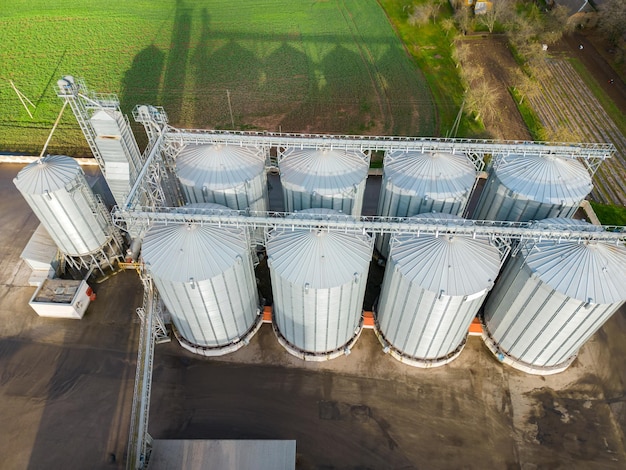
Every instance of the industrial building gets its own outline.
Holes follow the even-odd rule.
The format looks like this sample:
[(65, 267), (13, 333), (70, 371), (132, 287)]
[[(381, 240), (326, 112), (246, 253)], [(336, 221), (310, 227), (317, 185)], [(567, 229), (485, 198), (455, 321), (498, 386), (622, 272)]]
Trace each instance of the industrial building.
[[(601, 162), (615, 150), (611, 145), (550, 144), (391, 137), (329, 136), (177, 129), (168, 125), (164, 110), (138, 106), (134, 116), (148, 131), (149, 145), (139, 158), (132, 144), (113, 148), (105, 142), (129, 140), (115, 100), (88, 93), (81, 81), (66, 76), (58, 82), (59, 96), (71, 105), (116, 200), (110, 215), (82, 178), (80, 168), (69, 156), (46, 156), (23, 169), (14, 182), (57, 245), (78, 270), (102, 269), (119, 261), (124, 247), (130, 247), (132, 266), (140, 271), (145, 288), (137, 388), (133, 410), (129, 462), (139, 468), (149, 452), (147, 409), (154, 339), (168, 334), (164, 325), (170, 319), (174, 334), (186, 350), (205, 356), (225, 354), (245, 346), (263, 320), (254, 268), (260, 257), (267, 256), (274, 298), (272, 322), (278, 341), (293, 355), (305, 360), (328, 360), (349, 353), (363, 328), (363, 299), (376, 236), (379, 256), (388, 258), (381, 293), (374, 316), (376, 330), (385, 351), (407, 364), (425, 367), (447, 364), (461, 353), (470, 324), (491, 292), (484, 311), (484, 339), (500, 360), (533, 373), (551, 373), (567, 367), (581, 346), (626, 299), (612, 291), (577, 289), (575, 293), (562, 286), (578, 284), (584, 275), (594, 287), (599, 275), (625, 281), (623, 232), (591, 230), (570, 219), (591, 188), (591, 177)], [(378, 215), (360, 217), (371, 151), (387, 152)], [(268, 200), (267, 171), (279, 172), (286, 213), (271, 212)], [(476, 186), (477, 172), (485, 170), (489, 176), (473, 219), (461, 219)], [(572, 259), (563, 281), (555, 282), (552, 264), (543, 257), (553, 249), (555, 260)], [(586, 275), (577, 268), (592, 255), (579, 255), (582, 248), (600, 258)], [(576, 312), (591, 309), (594, 318), (575, 326)], [(514, 308), (519, 302), (543, 308), (542, 315)], [(559, 334), (543, 336), (532, 333), (556, 328)], [(557, 222), (529, 222), (546, 217), (560, 217)], [(497, 274), (510, 253), (514, 254), (501, 275)], [(485, 169), (484, 157), (496, 155)], [(106, 139), (106, 131), (121, 138)], [(259, 232), (266, 234), (260, 245)], [(566, 336), (570, 324), (575, 331)]]

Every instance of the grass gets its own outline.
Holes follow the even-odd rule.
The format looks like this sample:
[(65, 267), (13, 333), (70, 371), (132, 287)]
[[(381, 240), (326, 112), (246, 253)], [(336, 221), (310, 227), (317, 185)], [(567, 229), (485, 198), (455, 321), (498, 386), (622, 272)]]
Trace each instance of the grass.
[[(418, 0), (411, 2), (403, 0), (378, 0), (407, 48), (407, 52), (414, 59), (420, 70), (423, 70), (437, 108), (437, 126), (443, 136), (452, 127), (463, 101), (463, 86), (455, 63), (452, 58), (453, 33), (447, 34), (438, 22), (417, 26), (413, 26), (408, 23), (409, 10), (408, 5), (424, 3), (428, 0)], [(457, 136), (462, 137), (473, 137), (482, 136), (484, 130), (481, 125), (468, 116), (464, 114)], [(439, 20), (452, 15), (452, 11), (449, 4), (445, 3), (440, 7)]]
[(509, 88), (509, 91), (521, 115), (523, 120), (531, 135), (533, 141), (545, 141), (545, 129), (536, 113), (530, 105), (527, 100), (522, 100), (519, 92), (514, 88)]
[(621, 206), (601, 204), (596, 202), (591, 201), (591, 206), (602, 224), (607, 225), (626, 226), (626, 207)]
[[(230, 95), (236, 128), (341, 133), (379, 133), (389, 135), (438, 135), (436, 112), (429, 86), (434, 79), (424, 76), (407, 52), (376, 0), (331, 0), (325, 1), (251, 0), (241, 3), (228, 0), (153, 0), (123, 1), (69, 0), (60, 4), (43, 0), (0, 3), (0, 105), (0, 144), (1, 150), (39, 152), (62, 104), (55, 94), (56, 80), (66, 73), (82, 77), (93, 91), (118, 93), (123, 111), (129, 114), (135, 104), (144, 103), (164, 106), (175, 127), (231, 128), (227, 94)], [(86, 144), (70, 111), (63, 117), (49, 150), (75, 154), (86, 153)], [(8, 83), (10, 79), (36, 106), (31, 120)], [(447, 95), (438, 90), (434, 99)], [(447, 62), (447, 51), (441, 51)]]

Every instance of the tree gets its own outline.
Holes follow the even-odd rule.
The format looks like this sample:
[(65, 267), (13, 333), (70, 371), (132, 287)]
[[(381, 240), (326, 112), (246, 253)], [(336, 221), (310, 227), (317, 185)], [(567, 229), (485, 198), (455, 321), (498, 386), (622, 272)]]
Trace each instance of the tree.
[(485, 13), (476, 16), (477, 22), (487, 27), (490, 33), (493, 33), (494, 28), (497, 23), (508, 18), (514, 14), (513, 3), (511, 0), (496, 0), (491, 3), (490, 9), (489, 7)]
[(463, 5), (455, 11), (454, 15), (454, 19), (459, 27), (463, 34), (466, 34), (471, 28), (473, 19), (472, 17), (472, 13), (469, 7)]
[(440, 3), (435, 0), (431, 0), (427, 2), (419, 5), (414, 6), (412, 11), (408, 18), (408, 23), (413, 26), (422, 25), (427, 23), (431, 18), (435, 21), (439, 11), (440, 7)]
[(611, 43), (615, 45), (622, 39), (626, 39), (626, 2), (623, 0), (605, 0), (599, 7), (599, 29)]
[(481, 118), (492, 119), (496, 117), (499, 110), (498, 105), (500, 97), (500, 90), (496, 87), (492, 86), (484, 80), (480, 80), (477, 84), (470, 87), (466, 92), (466, 103), (470, 111), (474, 112), (476, 121), (480, 120)]
[(453, 32), (455, 27), (454, 22), (454, 21), (451, 17), (448, 17), (441, 19), (440, 24), (442, 28), (445, 32), (447, 37), (452, 30)]
[(530, 100), (540, 95), (541, 93), (541, 86), (536, 80), (518, 68), (514, 68), (513, 71), (514, 88), (520, 96), (519, 104), (521, 105), (525, 98)]

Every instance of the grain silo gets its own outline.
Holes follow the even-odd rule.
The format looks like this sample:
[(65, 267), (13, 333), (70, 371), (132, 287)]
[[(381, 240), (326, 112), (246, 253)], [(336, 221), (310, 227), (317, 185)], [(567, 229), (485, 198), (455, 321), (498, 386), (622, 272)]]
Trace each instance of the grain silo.
[(214, 144), (199, 145), (189, 144), (176, 157), (176, 172), (179, 179), (184, 197), (187, 203), (207, 202), (221, 204), (235, 210), (268, 211), (268, 199), (267, 178), (265, 169), (266, 153), (262, 148), (232, 145)]
[[(249, 233), (247, 229), (206, 224), (187, 223), (183, 224), (160, 224), (152, 226), (145, 235), (142, 250), (142, 258), (172, 319), (179, 342), (186, 349), (197, 354), (208, 356), (222, 355), (236, 350), (246, 344), (260, 326), (261, 320), (256, 282), (249, 247)], [(229, 211), (227, 207), (208, 203), (203, 209), (214, 211)], [(199, 205), (192, 208), (179, 208), (180, 212), (197, 212)]]
[(566, 158), (549, 155), (545, 156), (529, 155), (509, 155), (497, 157), (485, 185), (473, 217), (479, 220), (528, 221), (556, 217), (569, 218), (573, 216), (580, 204), (590, 192), (592, 188), (591, 177), (581, 162), (573, 158)]
[[(592, 241), (568, 241), (547, 240), (534, 243), (528, 242), (521, 247), (517, 256), (510, 258), (485, 305), (483, 339), (491, 351), (502, 361), (525, 372), (544, 375), (561, 372), (571, 364), (580, 348), (626, 300), (626, 248), (622, 245), (613, 245)], [(581, 221), (566, 219), (548, 219), (540, 222), (536, 226), (548, 228), (552, 225), (574, 224), (578, 230), (601, 229)]]
[[(345, 231), (330, 231), (322, 229), (292, 229), (284, 227), (270, 232), (266, 243), (273, 295), (273, 310), (274, 328), (280, 343), (292, 354), (305, 360), (327, 360), (349, 352), (361, 332), (363, 304), (369, 265), (371, 260), (373, 245), (371, 237), (361, 232)], [(300, 212), (293, 217), (332, 218), (337, 212), (325, 209), (312, 209)]]
[[(405, 217), (428, 212), (446, 213), (461, 216), (465, 209), (476, 180), (476, 169), (466, 155), (438, 152), (394, 151), (384, 155), (383, 176), (377, 214), (389, 217)], [(379, 252), (386, 258), (388, 253), (390, 233), (377, 237), (376, 246)]]
[[(384, 347), (398, 360), (419, 367), (431, 367), (443, 365), (451, 361), (460, 354), (465, 344), (469, 327), (497, 277), (500, 267), (500, 251), (487, 240), (457, 235), (443, 234), (439, 235), (397, 234), (391, 239), (391, 252), (386, 266), (380, 298), (376, 310), (376, 333)], [(430, 213), (415, 216), (415, 218), (433, 218), (457, 222), (465, 220), (459, 217), (447, 214)]]
[(313, 208), (323, 208), (337, 210), (345, 214), (357, 216), (361, 214), (366, 181), (369, 167), (369, 156), (358, 150), (338, 150), (303, 148), (288, 148), (279, 158), (279, 167), (283, 192), (285, 211), (290, 212)]
[(14, 179), (14, 183), (59, 249), (64, 255), (84, 259), (84, 266), (107, 264), (121, 253), (121, 239), (118, 232), (113, 226), (108, 211), (102, 202), (92, 191), (79, 164), (73, 158), (66, 156), (54, 155), (44, 157), (24, 167)]

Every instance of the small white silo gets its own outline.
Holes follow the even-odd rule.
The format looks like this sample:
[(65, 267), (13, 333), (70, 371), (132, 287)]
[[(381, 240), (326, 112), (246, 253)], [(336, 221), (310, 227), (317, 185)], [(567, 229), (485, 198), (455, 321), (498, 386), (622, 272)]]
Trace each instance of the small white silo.
[[(373, 248), (373, 240), (366, 234), (353, 232), (281, 228), (269, 233), (266, 245), (273, 293), (273, 312), (274, 328), (279, 341), (290, 353), (305, 360), (327, 360), (349, 352), (361, 332), (364, 295)], [(326, 209), (312, 209), (299, 212), (295, 217), (327, 218), (339, 213)]]
[[(385, 154), (383, 169), (383, 176), (377, 214), (389, 217), (406, 217), (429, 212), (446, 213), (461, 216), (466, 207), (476, 180), (476, 169), (466, 155), (438, 152), (396, 151)], [(390, 233), (377, 237), (376, 246), (384, 258), (388, 257)]]
[(215, 144), (200, 145), (190, 144), (183, 148), (176, 158), (176, 171), (186, 203), (207, 202), (221, 204), (235, 210), (267, 211), (269, 206), (268, 197), (267, 178), (265, 169), (266, 153), (261, 148), (231, 145)]
[(95, 133), (94, 143), (102, 158), (104, 165), (102, 171), (117, 205), (122, 207), (142, 167), (141, 154), (127, 119), (118, 109), (99, 109), (90, 117), (89, 122)]
[[(520, 370), (534, 374), (545, 375), (557, 373), (566, 369), (575, 358), (580, 348), (610, 317), (626, 301), (626, 248), (622, 245), (607, 244), (599, 242), (585, 242), (546, 240), (533, 244), (529, 242), (522, 246), (518, 254), (507, 261), (502, 273), (485, 305), (483, 339), (491, 351), (502, 361)], [(578, 220), (565, 219), (546, 219), (535, 225), (548, 229), (552, 225), (573, 224), (584, 230), (586, 226), (591, 230), (601, 229)]]
[[(392, 238), (390, 256), (387, 262), (380, 298), (376, 311), (376, 332), (382, 344), (397, 359), (408, 364), (420, 367), (432, 367), (444, 365), (458, 356), (464, 347), (470, 325), (497, 277), (501, 264), (499, 250), (487, 240), (447, 234), (438, 235), (397, 234)], [(430, 213), (415, 216), (415, 218), (436, 218), (449, 221), (463, 221), (461, 217), (446, 214)]]
[[(182, 346), (192, 352), (207, 356), (218, 356), (234, 351), (245, 345), (259, 328), (261, 320), (256, 283), (249, 247), (248, 230), (241, 228), (192, 223), (188, 224), (155, 224), (145, 234), (142, 247), (142, 258), (167, 309), (177, 330), (177, 338)], [(225, 206), (213, 204), (179, 208), (180, 212), (196, 211), (199, 207), (206, 210), (229, 211)]]
[(44, 157), (24, 167), (13, 180), (15, 185), (63, 254), (78, 257), (85, 256), (101, 250), (105, 246), (110, 243), (115, 230), (107, 210), (101, 201), (95, 196), (86, 179), (83, 171), (75, 160), (67, 156), (54, 155)]
[(591, 176), (579, 160), (553, 156), (519, 155), (498, 156), (486, 182), (473, 217), (478, 220), (527, 221), (556, 217), (571, 218), (592, 189)]
[(285, 211), (292, 212), (313, 208), (323, 208), (336, 210), (345, 214), (359, 216), (362, 210), (365, 187), (369, 166), (369, 156), (358, 150), (341, 150), (288, 148), (279, 158), (279, 167), (283, 192)]

